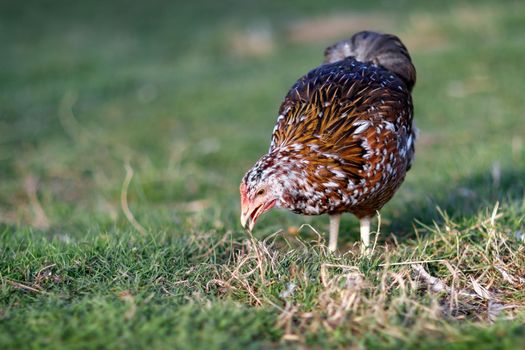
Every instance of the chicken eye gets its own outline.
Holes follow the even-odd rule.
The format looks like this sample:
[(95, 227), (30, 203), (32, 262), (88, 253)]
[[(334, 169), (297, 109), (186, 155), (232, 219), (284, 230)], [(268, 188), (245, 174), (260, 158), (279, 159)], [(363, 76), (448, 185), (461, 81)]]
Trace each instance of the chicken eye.
[(262, 188), (258, 190), (256, 194), (258, 196), (263, 195), (265, 192), (265, 190), (266, 189)]

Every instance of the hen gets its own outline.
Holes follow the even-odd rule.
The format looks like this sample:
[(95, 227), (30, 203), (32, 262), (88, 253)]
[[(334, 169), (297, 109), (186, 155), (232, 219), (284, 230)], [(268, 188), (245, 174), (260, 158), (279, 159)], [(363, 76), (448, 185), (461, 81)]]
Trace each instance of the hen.
[(359, 218), (361, 239), (366, 248), (369, 244), (370, 220), (392, 197), (403, 181), (414, 157), (415, 129), (413, 125), (413, 108), (411, 94), (416, 78), (416, 72), (407, 49), (397, 36), (364, 31), (326, 48), (324, 63), (302, 77), (292, 86), (280, 108), (268, 153), (260, 158), (244, 177), (240, 185), (241, 203), (241, 225), (251, 231), (258, 217), (273, 207), (284, 208), (305, 215), (329, 214), (330, 218), (329, 250), (336, 250), (341, 213), (348, 212)]

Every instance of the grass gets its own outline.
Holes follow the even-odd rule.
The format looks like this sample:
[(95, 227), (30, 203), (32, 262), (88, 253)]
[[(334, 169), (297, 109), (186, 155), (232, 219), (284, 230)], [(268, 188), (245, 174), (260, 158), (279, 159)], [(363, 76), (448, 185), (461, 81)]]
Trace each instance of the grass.
[[(525, 129), (522, 106), (525, 6), (518, 2), (383, 2), (381, 6), (359, 2), (243, 2), (179, 4), (159, 1), (133, 4), (116, 1), (109, 4), (95, 1), (76, 4), (59, 2), (0, 3), (0, 229), (0, 348), (316, 348), (511, 349), (525, 347), (524, 312)], [(266, 151), (279, 103), (293, 81), (320, 62), (322, 50), (332, 42), (365, 27), (395, 33), (405, 40), (419, 73), (414, 95), (417, 127), (421, 130), (414, 166), (396, 197), (382, 210), (377, 244), (370, 258), (359, 255), (356, 219), (343, 217), (340, 254), (327, 254), (323, 241), (328, 227), (327, 217), (308, 218), (278, 211), (261, 217), (254, 237), (247, 236), (239, 224), (238, 184), (244, 172)]]

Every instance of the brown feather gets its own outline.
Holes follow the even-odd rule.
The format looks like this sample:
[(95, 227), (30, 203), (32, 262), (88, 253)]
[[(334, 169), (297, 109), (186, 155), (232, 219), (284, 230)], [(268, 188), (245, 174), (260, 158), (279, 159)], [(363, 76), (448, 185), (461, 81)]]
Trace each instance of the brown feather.
[[(318, 67), (299, 79), (289, 91), (279, 109), (279, 116), (273, 133), (269, 152), (244, 176), (247, 187), (254, 190), (263, 181), (274, 183), (280, 198), (277, 205), (305, 215), (350, 212), (359, 217), (372, 216), (391, 198), (404, 179), (413, 159), (415, 134), (412, 124), (413, 107), (410, 91), (415, 80), (415, 70), (400, 76), (373, 62), (360, 62), (351, 56)], [(405, 48), (387, 40), (387, 47), (378, 46), (384, 39), (372, 36), (373, 44), (366, 52), (366, 57), (372, 57), (379, 50), (380, 63), (387, 65), (402, 60), (407, 68), (412, 66)], [(338, 55), (339, 46), (335, 46), (328, 54), (332, 58)]]

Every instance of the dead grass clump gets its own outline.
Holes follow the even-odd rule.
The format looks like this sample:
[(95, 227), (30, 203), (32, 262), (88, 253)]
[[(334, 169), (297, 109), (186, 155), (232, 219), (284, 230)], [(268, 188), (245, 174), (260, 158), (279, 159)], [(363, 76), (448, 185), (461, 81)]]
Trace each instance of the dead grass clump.
[(271, 26), (268, 24), (259, 24), (250, 27), (244, 30), (238, 30), (234, 31), (228, 35), (229, 51), (234, 55), (240, 57), (256, 57), (265, 56), (273, 53), (276, 47), (274, 35)]
[(226, 294), (254, 306), (268, 306), (276, 308), (280, 314), (277, 325), (284, 330), (284, 340), (304, 341), (304, 334), (324, 330), (344, 329), (352, 334), (379, 333), (401, 338), (421, 332), (453, 332), (455, 322), (466, 320), (482, 324), (501, 319), (513, 319), (525, 303), (519, 297), (525, 278), (525, 274), (521, 263), (525, 257), (523, 246), (496, 225), (497, 218), (501, 217), (496, 206), (493, 212), (472, 227), (460, 228), (445, 217), (445, 228), (438, 227), (428, 234), (427, 242), (413, 243), (413, 247), (402, 252), (389, 252), (387, 247), (379, 247), (369, 255), (348, 254), (341, 256), (329, 255), (322, 245), (306, 246), (302, 248), (281, 250), (276, 243), (277, 233), (265, 241), (247, 240), (235, 252), (229, 265), (222, 265), (217, 272), (217, 277), (208, 283), (208, 287), (217, 286), (220, 294)]
[(286, 36), (288, 40), (294, 43), (310, 43), (323, 42), (329, 40), (336, 40), (351, 36), (353, 33), (364, 30), (373, 30), (384, 31), (393, 25), (392, 20), (382, 14), (339, 14), (333, 15), (314, 17), (294, 22), (289, 26), (286, 32)]

